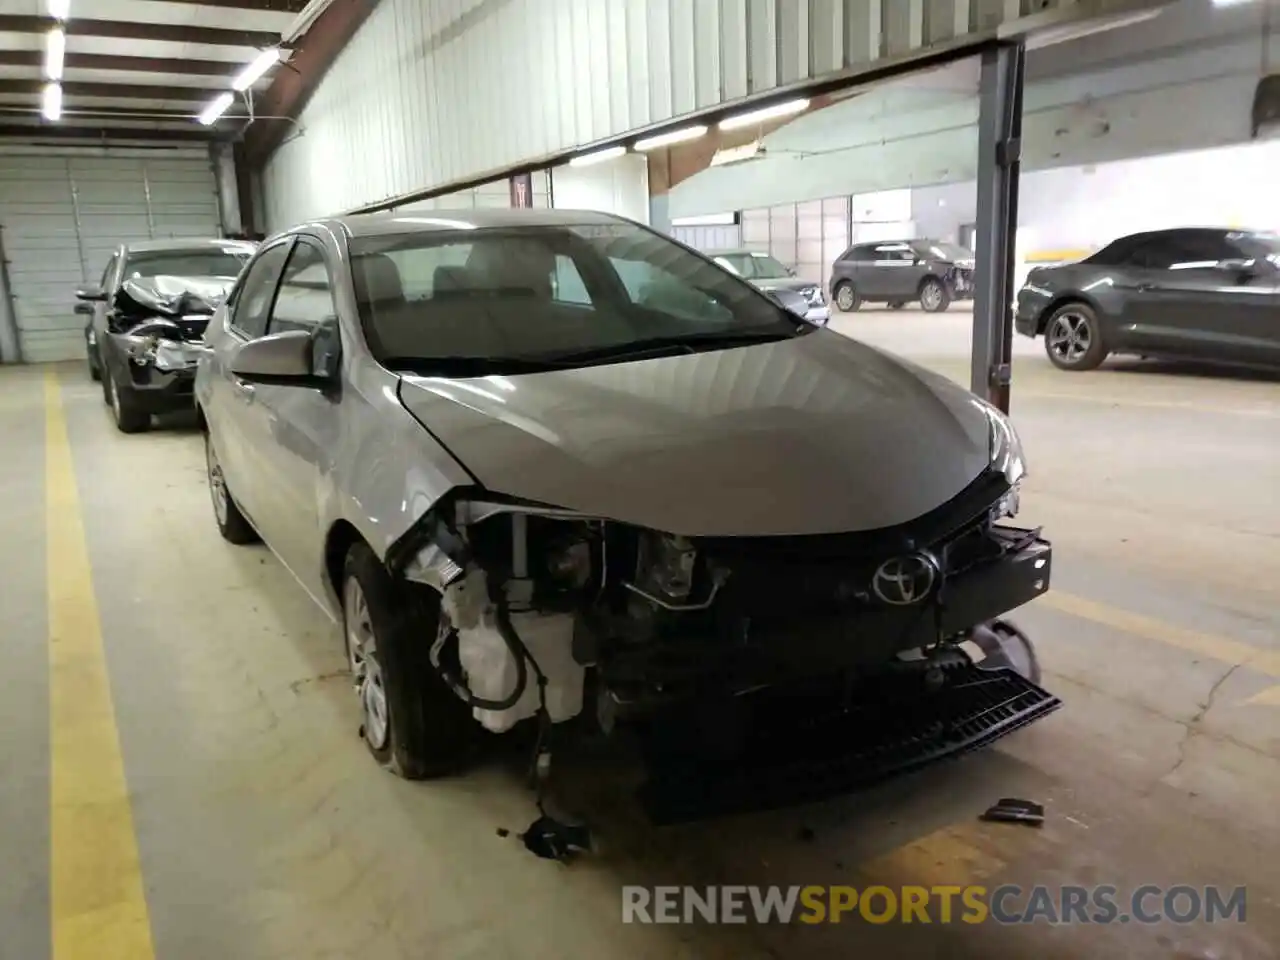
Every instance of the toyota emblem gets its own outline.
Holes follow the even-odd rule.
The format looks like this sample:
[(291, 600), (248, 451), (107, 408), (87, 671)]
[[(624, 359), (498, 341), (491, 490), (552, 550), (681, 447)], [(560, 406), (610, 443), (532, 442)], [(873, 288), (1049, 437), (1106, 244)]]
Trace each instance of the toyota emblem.
[(940, 571), (937, 560), (929, 553), (918, 552), (913, 554), (892, 558), (881, 564), (872, 578), (872, 589), (879, 599), (890, 605), (905, 606), (917, 603), (929, 596), (932, 591)]

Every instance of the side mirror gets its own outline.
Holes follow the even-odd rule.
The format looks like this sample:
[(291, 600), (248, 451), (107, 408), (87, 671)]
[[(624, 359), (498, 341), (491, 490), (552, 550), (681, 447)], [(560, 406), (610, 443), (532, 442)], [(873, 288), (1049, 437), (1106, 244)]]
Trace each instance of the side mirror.
[(75, 314), (87, 315), (92, 316), (95, 311), (93, 303), (82, 300), (78, 300), (75, 304), (73, 309)]
[(104, 302), (107, 298), (106, 293), (101, 287), (85, 285), (77, 288), (75, 292), (76, 298), (81, 301), (96, 302)]
[(308, 331), (293, 330), (267, 336), (247, 342), (238, 349), (230, 365), (231, 372), (242, 380), (253, 383), (319, 388), (329, 386), (329, 378), (315, 375), (313, 365), (313, 337)]

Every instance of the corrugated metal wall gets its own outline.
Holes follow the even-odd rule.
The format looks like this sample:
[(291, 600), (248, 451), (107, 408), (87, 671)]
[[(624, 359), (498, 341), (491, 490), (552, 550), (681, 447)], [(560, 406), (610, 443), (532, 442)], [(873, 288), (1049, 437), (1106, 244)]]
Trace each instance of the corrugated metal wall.
[(440, 185), (560, 151), (751, 94), (991, 28), (1024, 14), (1065, 4), (1066, 0), (383, 0), (333, 66), (300, 117), (304, 134), (280, 147), (262, 174), (271, 227)]

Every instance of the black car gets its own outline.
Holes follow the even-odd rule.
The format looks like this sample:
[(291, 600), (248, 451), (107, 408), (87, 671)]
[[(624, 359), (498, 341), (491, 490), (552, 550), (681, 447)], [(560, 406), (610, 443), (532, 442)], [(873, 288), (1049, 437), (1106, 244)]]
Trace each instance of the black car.
[(98, 284), (77, 289), (76, 312), (88, 315), (85, 331), (87, 364), (91, 379), (102, 381), (104, 402), (110, 405), (118, 427), (125, 433), (146, 430), (152, 415), (190, 407), (196, 356), (208, 318), (256, 247), (253, 243), (228, 240), (178, 239), (121, 245), (112, 255)]
[(1180, 228), (1138, 233), (1120, 238), (1080, 262), (1032, 269), (1017, 297), (1016, 330), (1027, 337), (1043, 336), (1048, 358), (1062, 370), (1093, 370), (1112, 352), (1173, 359), (1195, 359), (1251, 366), (1280, 366), (1280, 237), (1273, 233), (1215, 228)]
[(953, 301), (972, 298), (974, 261), (972, 252), (954, 243), (931, 239), (915, 239), (861, 243), (849, 247), (833, 264), (830, 289), (832, 300), (841, 311), (848, 312), (858, 309), (862, 302), (882, 302), (898, 310), (914, 299), (928, 312), (945, 311)]

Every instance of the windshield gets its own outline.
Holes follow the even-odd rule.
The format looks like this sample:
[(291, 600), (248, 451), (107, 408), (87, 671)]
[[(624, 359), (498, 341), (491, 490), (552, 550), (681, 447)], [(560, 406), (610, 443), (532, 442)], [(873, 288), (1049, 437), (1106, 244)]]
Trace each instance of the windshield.
[(366, 338), (376, 358), (389, 367), (411, 370), (452, 361), (480, 361), (524, 370), (531, 361), (557, 366), (604, 362), (658, 346), (692, 352), (790, 336), (813, 329), (744, 282), (670, 240), (634, 224), (616, 224), (435, 231), (353, 239), (350, 243), (354, 288)]
[(919, 246), (925, 256), (934, 259), (950, 261), (973, 259), (973, 252), (957, 244), (945, 241), (931, 241), (923, 241)]
[(776, 279), (787, 278), (792, 275), (785, 266), (770, 255), (751, 252), (719, 254), (714, 259), (737, 274), (747, 279)]
[(246, 251), (219, 249), (177, 250), (133, 253), (129, 255), (123, 279), (144, 278), (160, 276), (197, 277), (236, 277), (250, 254)]

